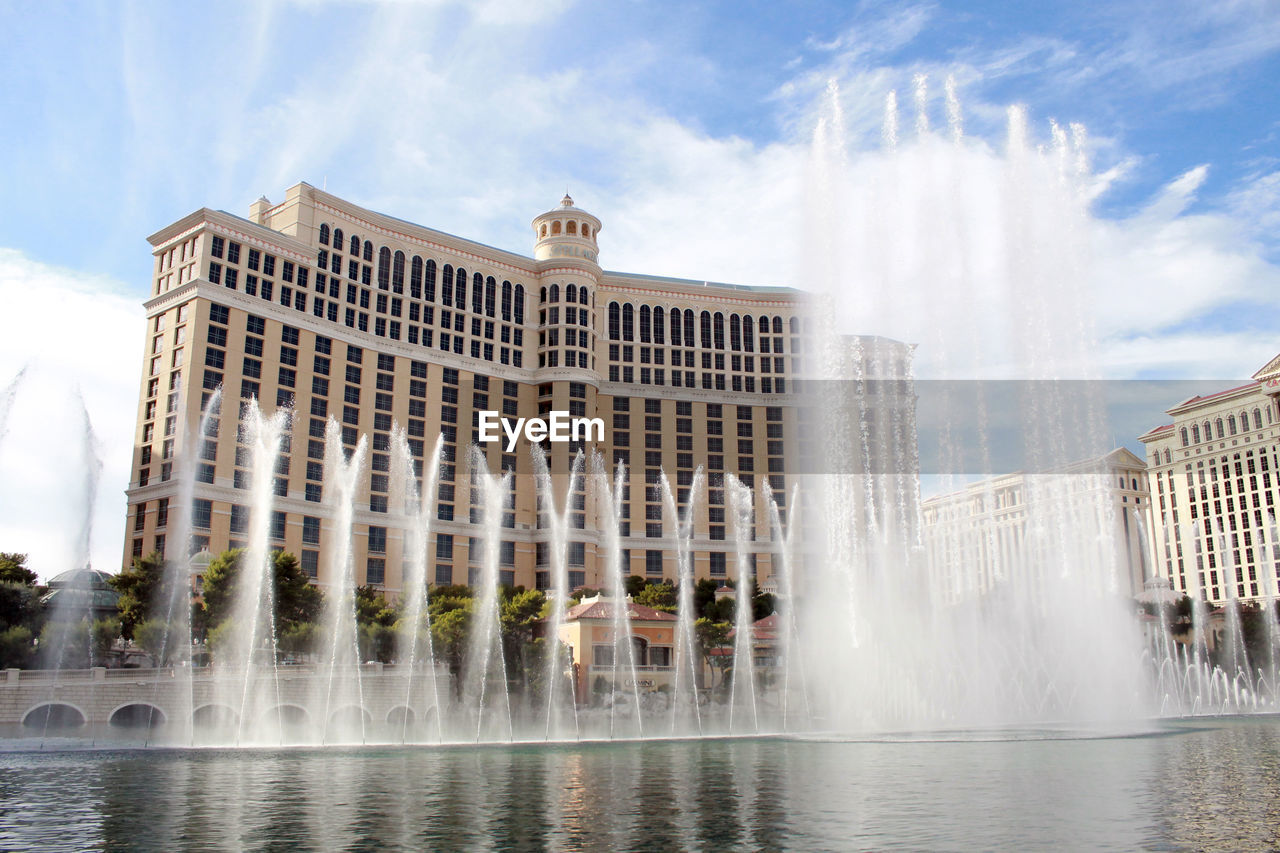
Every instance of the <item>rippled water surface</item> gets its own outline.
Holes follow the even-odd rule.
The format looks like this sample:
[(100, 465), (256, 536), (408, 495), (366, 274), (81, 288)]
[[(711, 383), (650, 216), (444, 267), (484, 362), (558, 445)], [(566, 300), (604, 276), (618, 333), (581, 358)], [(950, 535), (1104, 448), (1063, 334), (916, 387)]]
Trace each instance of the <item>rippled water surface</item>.
[(916, 735), (856, 741), (830, 739), (623, 743), (545, 747), (357, 748), (334, 750), (133, 750), (15, 751), (0, 753), (0, 849), (236, 849), (255, 850), (492, 849), (921, 849), (1274, 849), (1280, 846), (1280, 719), (1273, 717), (1162, 724), (1154, 732), (1116, 737), (1065, 737), (1060, 733), (965, 733), (942, 740)]

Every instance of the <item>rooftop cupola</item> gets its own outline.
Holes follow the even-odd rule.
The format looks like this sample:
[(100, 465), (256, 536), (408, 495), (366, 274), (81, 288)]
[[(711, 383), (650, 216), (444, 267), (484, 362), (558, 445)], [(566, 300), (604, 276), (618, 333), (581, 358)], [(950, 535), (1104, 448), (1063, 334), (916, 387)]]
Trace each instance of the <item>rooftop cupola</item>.
[(601, 221), (591, 214), (575, 206), (573, 199), (566, 193), (559, 206), (534, 218), (532, 224), (535, 235), (535, 257), (538, 261), (560, 258), (580, 258), (598, 264), (598, 250), (597, 235), (601, 227)]

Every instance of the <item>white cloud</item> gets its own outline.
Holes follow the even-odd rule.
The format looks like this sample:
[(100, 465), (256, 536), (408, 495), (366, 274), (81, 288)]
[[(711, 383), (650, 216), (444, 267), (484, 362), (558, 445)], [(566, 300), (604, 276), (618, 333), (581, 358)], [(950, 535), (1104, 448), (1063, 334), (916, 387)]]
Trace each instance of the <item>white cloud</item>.
[(70, 568), (84, 511), (78, 506), (84, 493), (83, 427), (80, 395), (91, 419), (103, 465), (94, 512), (91, 560), (95, 567), (116, 572), (121, 562), (126, 505), (123, 493), (128, 481), (135, 425), (144, 318), (135, 300), (117, 295), (123, 288), (111, 281), (38, 263), (11, 249), (0, 249), (0, 343), (0, 381), (7, 385), (25, 366), (25, 372), (15, 391), (0, 452), (0, 550), (29, 553), (31, 565), (44, 579)]

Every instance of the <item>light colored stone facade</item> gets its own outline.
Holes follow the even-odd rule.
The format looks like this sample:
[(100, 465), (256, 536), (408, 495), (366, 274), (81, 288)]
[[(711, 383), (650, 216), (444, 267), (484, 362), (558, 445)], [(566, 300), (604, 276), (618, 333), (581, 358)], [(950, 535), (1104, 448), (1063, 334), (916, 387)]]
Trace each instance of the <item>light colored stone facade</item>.
[[(1012, 473), (974, 483), (960, 491), (922, 501), (923, 528), (932, 578), (946, 601), (954, 602), (984, 595), (1025, 564), (1028, 545), (1029, 501), (1039, 500), (1048, 504), (1036, 509), (1037, 524), (1057, 520), (1075, 528), (1068, 536), (1084, 536), (1083, 530), (1096, 525), (1110, 534), (1115, 553), (1107, 555), (1115, 567), (1114, 591), (1131, 598), (1143, 591), (1146, 568), (1142, 531), (1150, 501), (1144, 462), (1126, 449), (1119, 448), (1101, 457), (1072, 464), (1055, 471), (1040, 474)], [(1073, 523), (1080, 514), (1101, 514), (1101, 518), (1084, 518), (1079, 526)]]
[[(294, 408), (287, 458), (278, 471), (272, 543), (298, 555), (322, 585), (331, 577), (325, 558), (331, 533), (321, 447), (325, 420), (339, 419), (349, 442), (367, 434), (373, 446), (357, 503), (355, 537), (357, 578), (397, 595), (401, 587), (403, 539), (388, 489), (387, 435), (392, 422), (407, 427), (418, 459), (443, 430), (448, 440), (427, 578), (438, 583), (467, 583), (482, 551), (468, 498), (467, 457), (481, 409), (527, 418), (555, 410), (606, 421), (606, 440), (585, 447), (629, 466), (631, 487), (623, 511), (627, 574), (675, 579), (674, 542), (662, 526), (655, 478), (659, 465), (682, 493), (699, 465), (715, 476), (730, 472), (785, 497), (792, 484), (798, 426), (794, 377), (801, 368), (806, 302), (803, 293), (786, 287), (744, 287), (606, 271), (598, 264), (600, 221), (568, 199), (533, 220), (534, 257), (515, 254), (373, 212), (303, 183), (289, 189), (283, 202), (255, 201), (248, 220), (206, 207), (151, 235), (154, 259), (123, 558), (182, 547), (166, 540), (179, 507), (178, 460), (212, 390), (221, 385), (225, 397), (216, 435), (201, 439), (195, 489), (195, 546), (214, 552), (245, 542), (248, 460), (237, 435), (237, 407), (252, 396), (266, 409)], [(533, 588), (549, 583), (528, 446), (508, 455), (499, 443), (485, 445), (490, 469), (514, 468), (516, 486), (504, 533), (503, 580)], [(695, 522), (695, 572), (698, 577), (735, 576), (723, 491), (713, 484)], [(576, 499), (581, 511), (571, 532), (571, 586), (602, 586), (599, 533), (591, 500)], [(768, 515), (757, 503), (756, 569), (764, 584), (771, 578)], [(574, 444), (550, 444), (556, 489), (563, 490)]]
[(1274, 594), (1280, 558), (1274, 516), (1280, 492), (1276, 466), (1280, 465), (1280, 412), (1275, 396), (1280, 393), (1280, 360), (1278, 356), (1244, 385), (1202, 396), (1192, 396), (1166, 411), (1174, 420), (1140, 436), (1146, 451), (1152, 506), (1151, 560), (1157, 574), (1168, 579), (1177, 594), (1202, 595), (1215, 606), (1232, 598), (1258, 600)]

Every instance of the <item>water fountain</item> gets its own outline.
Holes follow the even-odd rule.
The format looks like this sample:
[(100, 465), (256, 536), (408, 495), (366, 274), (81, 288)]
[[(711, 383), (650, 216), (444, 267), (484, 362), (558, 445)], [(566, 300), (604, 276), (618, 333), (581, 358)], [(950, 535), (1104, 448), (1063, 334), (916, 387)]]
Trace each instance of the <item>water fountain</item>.
[[(627, 471), (600, 456), (576, 457), (560, 492), (541, 447), (531, 447), (549, 579), (540, 693), (527, 689), (513, 705), (513, 667), (504, 650), (502, 537), (512, 495), (510, 475), (492, 474), (484, 451), (469, 451), (471, 503), (480, 534), (467, 547), (475, 591), (458, 681), (447, 675), (433, 637), (428, 575), (443, 439), (418, 463), (405, 430), (393, 429), (389, 526), (405, 543), (395, 663), (374, 666), (361, 662), (352, 543), (369, 438), (353, 441), (330, 419), (325, 441), (326, 608), (312, 667), (280, 660), (274, 611), (275, 468), (291, 415), (265, 413), (254, 399), (242, 404), (237, 428), (250, 456), (249, 509), (234, 608), (209, 673), (192, 666), (185, 602), (197, 463), (204, 440), (216, 438), (225, 420), (216, 392), (178, 459), (181, 487), (162, 611), (170, 630), (162, 652), (182, 678), (167, 741), (250, 745), (506, 741), (756, 734), (813, 730), (873, 731), (1116, 721), (1161, 712), (1198, 715), (1275, 708), (1280, 644), (1274, 576), (1266, 577), (1268, 654), (1249, 660), (1233, 582), (1218, 644), (1199, 588), (1192, 590), (1191, 643), (1176, 643), (1164, 612), (1144, 667), (1134, 622), (1117, 597), (1110, 533), (1116, 520), (1093, 476), (1042, 474), (1088, 453), (1087, 437), (1102, 433), (1097, 399), (1055, 380), (1091, 374), (1088, 325), (1071, 285), (1086, 255), (1083, 130), (1053, 126), (1046, 148), (1031, 143), (1024, 112), (1011, 109), (1003, 154), (966, 140), (955, 87), (948, 81), (946, 130), (935, 131), (929, 119), (927, 80), (914, 85), (915, 122), (903, 122), (896, 95), (885, 100), (884, 152), (860, 164), (849, 161), (836, 88), (814, 142), (811, 241), (804, 278), (823, 287), (805, 358), (814, 369), (801, 417), (815, 465), (794, 477), (789, 495), (750, 487), (729, 474), (711, 485), (726, 492), (736, 598), (728, 696), (712, 698), (702, 684), (694, 602), (694, 522), (709, 485), (701, 469), (675, 487), (659, 471), (665, 545), (674, 558), (678, 588), (672, 689), (664, 704), (642, 691), (622, 548)], [(984, 574), (945, 536), (931, 556), (921, 533), (918, 451), (911, 383), (932, 372), (944, 378), (1023, 378), (1019, 427), (1031, 469), (1025, 538), (995, 545), (994, 568)], [(570, 527), (583, 489), (593, 498), (609, 628), (611, 678), (595, 708), (580, 707), (563, 631), (568, 615)], [(777, 595), (775, 663), (762, 674), (753, 645), (754, 554), (769, 553)], [(976, 420), (977, 448), (967, 448), (954, 431), (939, 440), (939, 470), (949, 475), (963, 459), (991, 460), (994, 425), (982, 394), (974, 411), (953, 400), (951, 418)], [(851, 309), (864, 308), (922, 346), (923, 359), (884, 339), (848, 336)], [(387, 679), (394, 680), (395, 705), (375, 718), (366, 708)], [(1230, 531), (1214, 531), (1223, 571), (1232, 573)], [(841, 285), (852, 277), (862, 282), (859, 306), (850, 306)], [(146, 687), (157, 705), (163, 688)], [(1201, 546), (1200, 530), (1182, 533)]]

